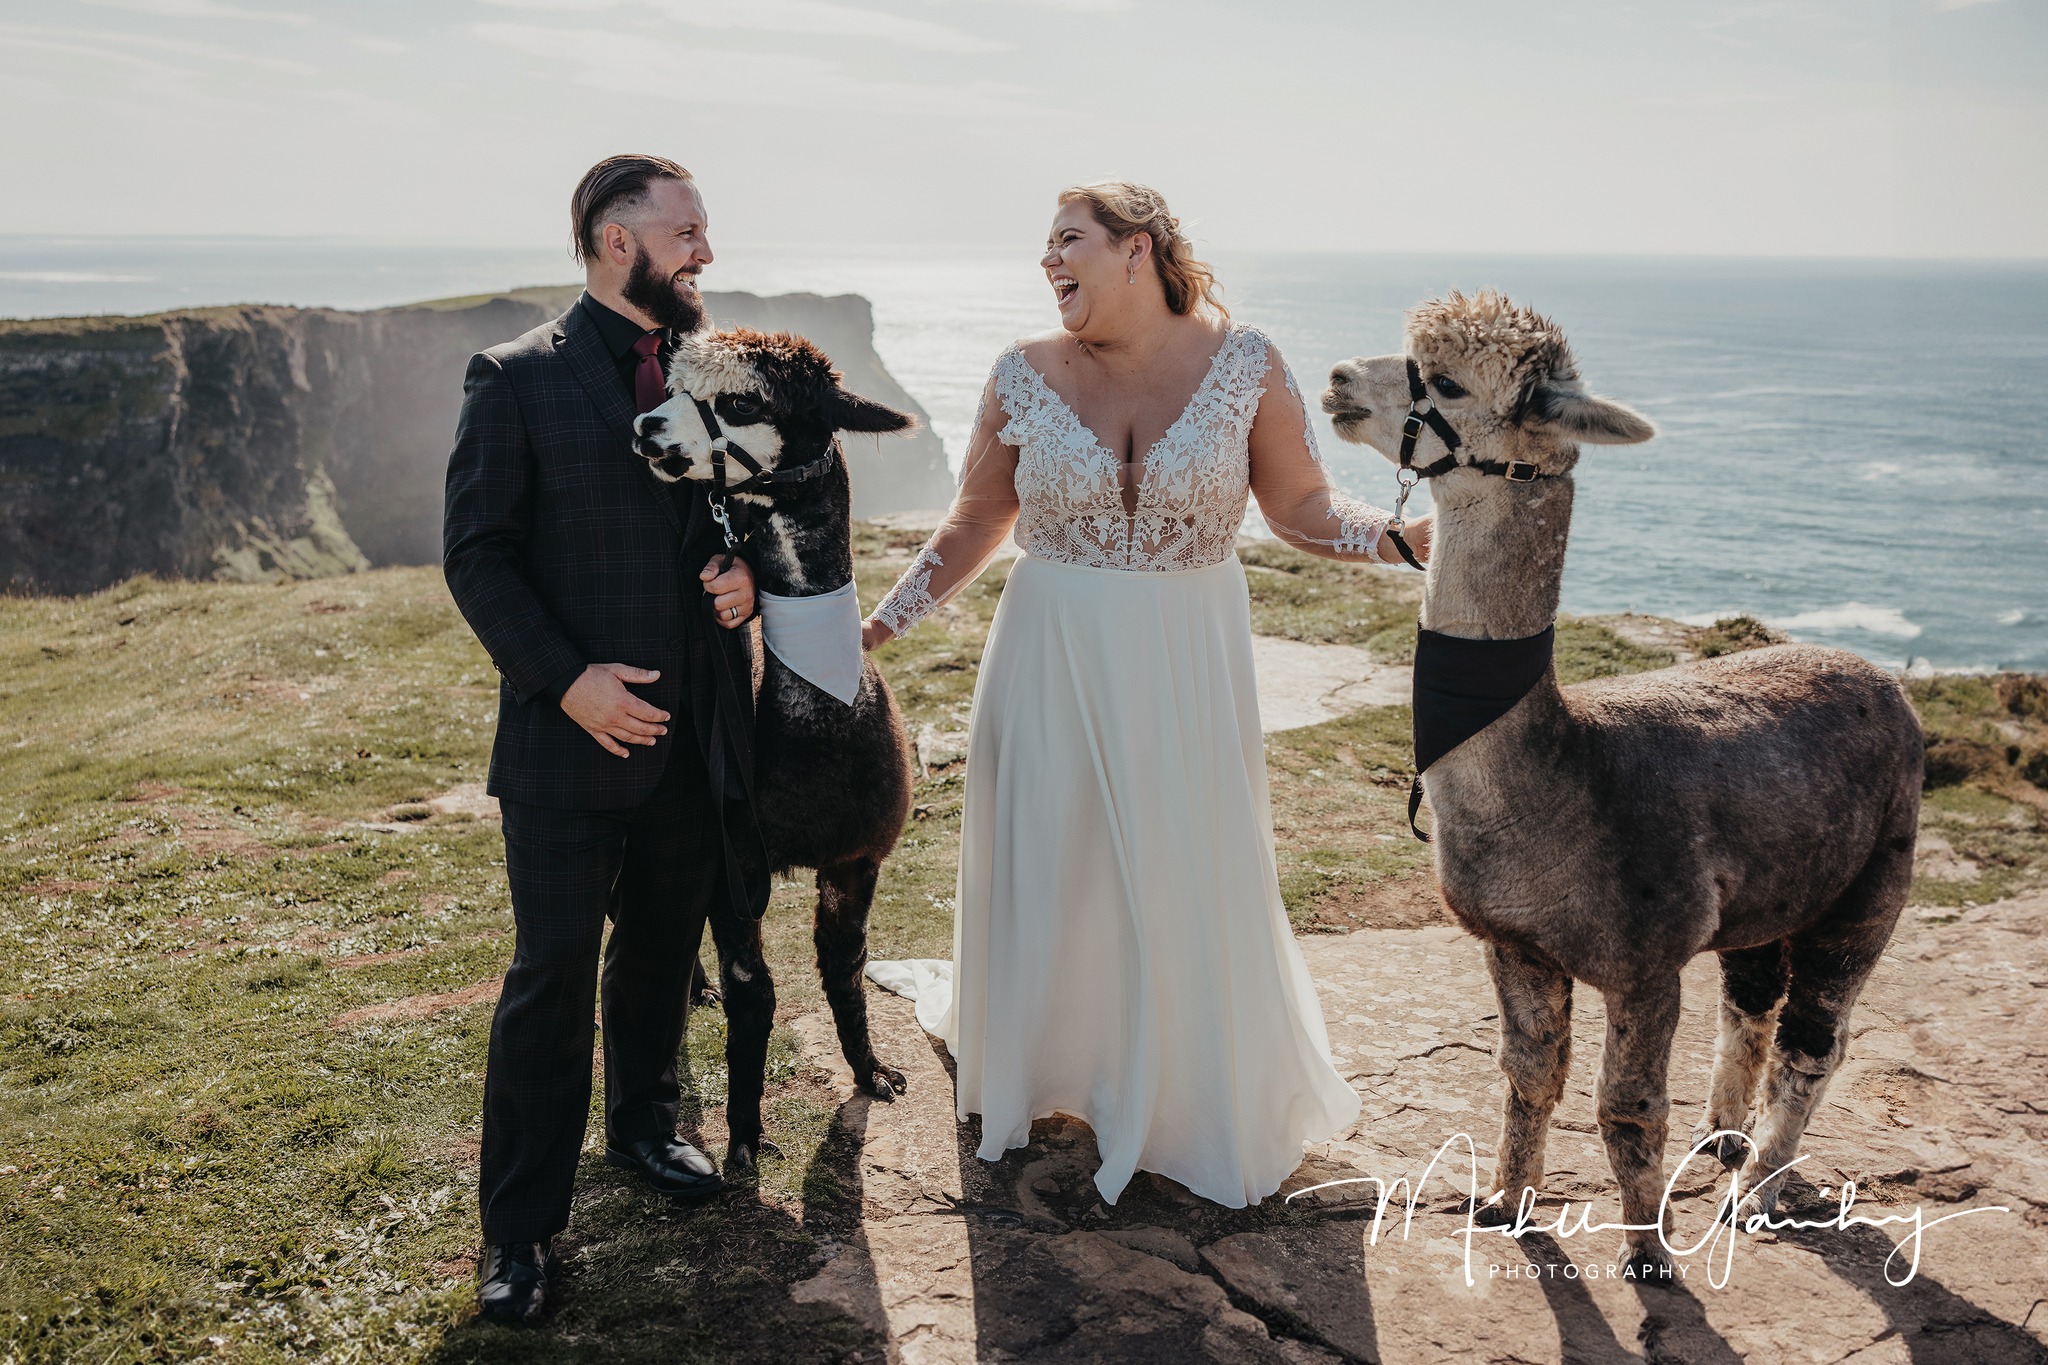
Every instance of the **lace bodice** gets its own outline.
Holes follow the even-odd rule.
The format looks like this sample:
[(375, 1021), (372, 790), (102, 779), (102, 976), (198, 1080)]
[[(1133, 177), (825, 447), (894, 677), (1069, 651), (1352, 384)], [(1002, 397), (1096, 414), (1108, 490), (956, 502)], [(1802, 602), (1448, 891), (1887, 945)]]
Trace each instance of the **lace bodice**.
[[(1258, 328), (1230, 325), (1203, 378), (1178, 417), (1136, 464), (1135, 512), (1126, 512), (1119, 461), (1030, 363), (1020, 342), (997, 359), (983, 395), (959, 495), (945, 523), (873, 615), (899, 636), (980, 572), (1013, 521), (1016, 545), (1029, 555), (1068, 564), (1167, 573), (1213, 565), (1232, 553), (1254, 487), (1270, 525), (1288, 542), (1337, 558), (1371, 559), (1387, 514), (1329, 491), (1294, 377), (1281, 365), (1287, 391), (1294, 397), (1289, 467), (1256, 475), (1250, 440), (1276, 351)], [(1015, 452), (1008, 466), (986, 454), (991, 449)]]
[(1267, 366), (1268, 341), (1254, 328), (1239, 326), (1227, 333), (1187, 406), (1139, 462), (1135, 516), (1126, 512), (1117, 455), (1106, 448), (1013, 344), (998, 360), (992, 372), (996, 394), (1008, 418), (998, 437), (1018, 449), (1015, 484), (1020, 506), (1014, 539), (1025, 553), (1065, 563), (1146, 571), (1182, 570), (1214, 564), (1232, 551), (1249, 495), (1248, 439)]

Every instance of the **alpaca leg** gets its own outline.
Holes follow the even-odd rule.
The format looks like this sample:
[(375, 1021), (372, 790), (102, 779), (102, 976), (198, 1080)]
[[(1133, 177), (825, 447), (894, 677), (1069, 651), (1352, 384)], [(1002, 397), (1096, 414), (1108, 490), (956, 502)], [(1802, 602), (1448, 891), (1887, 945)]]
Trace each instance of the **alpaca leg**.
[(867, 923), (880, 865), (876, 861), (862, 860), (818, 870), (816, 882), (819, 893), (814, 930), (818, 967), (844, 1055), (861, 1090), (886, 1100), (907, 1091), (907, 1080), (900, 1071), (879, 1060), (873, 1052), (863, 973), (867, 960)]
[(737, 919), (726, 907), (715, 908), (709, 918), (721, 965), (722, 999), (728, 1027), (727, 1045), (728, 1093), (726, 1112), (728, 1135), (727, 1163), (737, 1169), (751, 1171), (762, 1147), (774, 1148), (763, 1136), (762, 1103), (765, 1086), (767, 1048), (776, 1009), (775, 987), (763, 954), (759, 921)]
[(1605, 994), (1608, 1022), (1597, 1085), (1597, 1117), (1603, 1140), (1619, 1185), (1631, 1266), (1635, 1273), (1667, 1273), (1671, 1264), (1661, 1240), (1664, 1175), (1663, 1153), (1668, 1131), (1669, 1104), (1667, 1078), (1670, 1048), (1680, 1012), (1680, 981), (1673, 975), (1644, 982), (1629, 991)]
[[(1771, 1034), (1777, 1008), (1784, 995), (1790, 965), (1786, 941), (1720, 953), (1723, 991), (1716, 1048), (1706, 1111), (1691, 1140), (1697, 1148), (1716, 1132), (1737, 1133), (1744, 1130), (1758, 1083), (1769, 1059)], [(1705, 1148), (1730, 1168), (1741, 1166), (1746, 1148), (1739, 1138), (1726, 1135)]]
[(1812, 1115), (1845, 1054), (1851, 1010), (1889, 940), (1907, 898), (1912, 872), (1912, 841), (1909, 833), (1883, 840), (1859, 876), (1819, 923), (1790, 938), (1789, 984), (1779, 1017), (1763, 1102), (1755, 1127), (1756, 1151), (1740, 1178), (1751, 1190), (1738, 1207), (1737, 1221), (1773, 1211)]
[(1827, 1084), (1845, 1056), (1850, 1008), (1876, 958), (1860, 965), (1846, 962), (1826, 950), (1795, 940), (1792, 954), (1793, 974), (1787, 1000), (1783, 1007), (1754, 1136), (1756, 1147), (1742, 1174), (1742, 1184), (1752, 1187), (1736, 1209), (1737, 1222), (1774, 1210), (1811, 1117), (1823, 1098)]
[(1512, 1222), (1527, 1190), (1540, 1190), (1544, 1173), (1544, 1155), (1550, 1116), (1562, 1096), (1569, 1067), (1572, 979), (1553, 965), (1516, 948), (1488, 942), (1484, 952), (1500, 1005), (1500, 1041), (1496, 1061), (1508, 1081), (1498, 1145), (1494, 1189), (1502, 1191), (1502, 1202), (1480, 1219), (1490, 1222)]

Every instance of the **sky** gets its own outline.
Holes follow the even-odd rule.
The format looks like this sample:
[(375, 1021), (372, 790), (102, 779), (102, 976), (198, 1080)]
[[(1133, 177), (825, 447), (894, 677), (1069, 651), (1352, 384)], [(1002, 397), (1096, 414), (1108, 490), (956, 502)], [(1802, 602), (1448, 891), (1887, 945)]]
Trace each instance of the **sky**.
[(523, 247), (566, 240), (567, 194), (589, 163), (616, 150), (658, 151), (693, 169), (710, 206), (712, 238), (903, 254), (937, 248), (1035, 248), (1063, 184), (1111, 175), (1156, 184), (1200, 242), (1224, 250), (1833, 256), (2048, 257), (2048, 0), (1759, 0), (1755, 3), (1594, 0), (1260, 0), (390, 0), (0, 0), (0, 234), (359, 237)]

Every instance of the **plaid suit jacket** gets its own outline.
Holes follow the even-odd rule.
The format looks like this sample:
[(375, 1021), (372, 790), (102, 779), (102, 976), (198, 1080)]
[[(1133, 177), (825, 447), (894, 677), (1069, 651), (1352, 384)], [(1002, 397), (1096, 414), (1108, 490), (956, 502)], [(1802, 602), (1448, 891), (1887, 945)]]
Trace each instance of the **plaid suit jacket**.
[[(580, 305), (517, 339), (472, 356), (446, 482), (443, 568), (453, 598), (503, 677), (488, 791), (501, 798), (563, 809), (619, 809), (637, 805), (654, 790), (674, 742), (692, 737), (709, 756), (720, 694), (713, 669), (721, 660), (738, 680), (739, 714), (723, 718), (746, 739), (752, 727), (750, 632), (713, 625), (698, 573), (723, 546), (700, 484), (662, 484), (630, 447), (633, 410), (622, 391), (615, 363)], [(589, 663), (621, 663), (661, 672), (659, 680), (633, 690), (672, 715), (668, 735), (622, 759), (605, 751), (545, 693), (550, 684)], [(729, 763), (709, 768), (725, 775), (723, 796), (738, 795)]]

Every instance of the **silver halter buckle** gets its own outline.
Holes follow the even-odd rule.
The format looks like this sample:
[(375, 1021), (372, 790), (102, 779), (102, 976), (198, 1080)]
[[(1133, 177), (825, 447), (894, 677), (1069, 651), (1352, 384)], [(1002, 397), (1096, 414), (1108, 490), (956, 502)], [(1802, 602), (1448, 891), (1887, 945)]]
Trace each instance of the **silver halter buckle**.
[(710, 513), (714, 521), (719, 527), (723, 536), (725, 545), (728, 550), (735, 549), (739, 543), (732, 526), (725, 501), (722, 497), (714, 496), (708, 499)]
[(1398, 533), (1406, 528), (1406, 523), (1403, 514), (1406, 502), (1421, 480), (1419, 473), (1411, 467), (1403, 467), (1397, 470), (1397, 483), (1399, 488), (1389, 528)]

